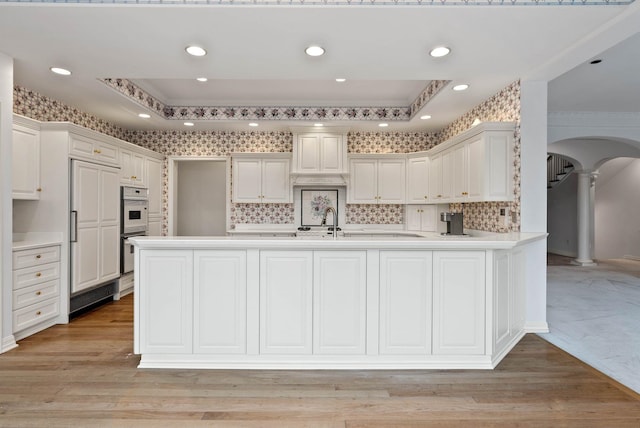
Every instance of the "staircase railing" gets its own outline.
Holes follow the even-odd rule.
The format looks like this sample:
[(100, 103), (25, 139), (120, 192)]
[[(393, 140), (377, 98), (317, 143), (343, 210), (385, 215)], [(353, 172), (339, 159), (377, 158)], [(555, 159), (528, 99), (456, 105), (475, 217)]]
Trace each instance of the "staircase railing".
[(553, 154), (549, 154), (547, 158), (547, 188), (549, 189), (553, 187), (558, 184), (565, 179), (574, 168), (573, 164), (565, 158), (559, 155)]

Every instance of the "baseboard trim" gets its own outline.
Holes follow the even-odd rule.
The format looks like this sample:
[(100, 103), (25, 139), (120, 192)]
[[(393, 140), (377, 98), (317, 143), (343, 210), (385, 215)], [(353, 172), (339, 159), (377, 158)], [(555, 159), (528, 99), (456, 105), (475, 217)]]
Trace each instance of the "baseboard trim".
[(633, 260), (636, 261), (640, 261), (640, 256), (626, 255), (625, 256), (624, 254), (623, 259)]
[(577, 253), (569, 251), (560, 250), (554, 249), (550, 249), (551, 248), (547, 249), (548, 254), (549, 253), (562, 256), (575, 258), (577, 257)]
[(5, 337), (2, 339), (1, 350), (0, 348), (0, 353), (3, 353), (18, 347), (18, 343), (17, 345), (14, 335), (10, 335), (10, 336)]
[(524, 331), (527, 333), (549, 333), (549, 327), (547, 322), (531, 322), (525, 324)]

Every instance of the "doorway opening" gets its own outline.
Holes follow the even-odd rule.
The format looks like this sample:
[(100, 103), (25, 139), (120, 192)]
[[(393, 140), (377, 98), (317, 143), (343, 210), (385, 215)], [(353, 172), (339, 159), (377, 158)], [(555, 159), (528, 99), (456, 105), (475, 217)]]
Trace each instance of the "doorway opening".
[(169, 159), (168, 167), (169, 190), (168, 235), (173, 236), (225, 236), (228, 225), (228, 212), (229, 190), (228, 179), (230, 175), (228, 159), (224, 157), (200, 157), (194, 158), (177, 157)]

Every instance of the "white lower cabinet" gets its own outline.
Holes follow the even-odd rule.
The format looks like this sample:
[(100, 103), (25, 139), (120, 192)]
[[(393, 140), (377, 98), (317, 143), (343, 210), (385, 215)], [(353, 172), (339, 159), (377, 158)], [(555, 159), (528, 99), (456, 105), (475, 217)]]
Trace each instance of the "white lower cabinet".
[(380, 317), (379, 350), (380, 354), (426, 355), (431, 353), (432, 295), (432, 251), (381, 251), (380, 256)]
[(485, 353), (485, 251), (435, 251), (433, 257), (433, 353), (444, 355), (459, 355), (463, 354), (478, 355)]
[(150, 284), (153, 289), (137, 294), (138, 298), (143, 300), (139, 303), (146, 308), (140, 319), (139, 333), (140, 337), (140, 352), (149, 354), (160, 353), (183, 354), (193, 353), (193, 251), (175, 250), (139, 251), (140, 284)]
[(437, 206), (433, 205), (406, 205), (407, 230), (411, 231), (426, 232), (437, 232), (437, 222), (438, 218), (437, 211)]
[(247, 306), (246, 251), (202, 250), (195, 250), (194, 258), (194, 353), (231, 354), (246, 354), (247, 320)]
[(367, 292), (366, 287), (366, 251), (314, 251), (313, 270), (314, 274), (313, 287), (313, 354), (364, 354), (366, 350), (366, 322), (367, 318), (366, 307)]
[(494, 308), (493, 327), (493, 337), (494, 351), (499, 352), (508, 347), (517, 337), (524, 328), (525, 318), (525, 260), (523, 251), (496, 251), (494, 255), (493, 304)]
[(312, 319), (313, 251), (260, 251), (260, 354), (312, 354)]

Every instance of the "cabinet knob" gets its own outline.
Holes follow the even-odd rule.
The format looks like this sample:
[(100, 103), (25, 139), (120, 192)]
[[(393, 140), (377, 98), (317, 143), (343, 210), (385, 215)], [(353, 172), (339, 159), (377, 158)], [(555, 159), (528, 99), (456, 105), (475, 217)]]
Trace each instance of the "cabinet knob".
[(42, 276), (41, 272), (37, 272), (39, 273), (36, 273), (36, 277), (41, 277)]
[(101, 150), (99, 149), (94, 149), (94, 153), (96, 154), (100, 154), (101, 152)]
[(36, 259), (40, 259), (42, 257), (39, 253), (37, 256), (36, 254)]
[(41, 291), (37, 291), (35, 294), (38, 296), (39, 296), (43, 293)]
[(427, 197), (425, 194), (424, 199), (428, 199), (428, 195)]
[(441, 198), (442, 196), (440, 193), (438, 196), (437, 194), (437, 198)]
[(41, 315), (41, 311), (37, 311), (36, 314), (37, 316)]
[(35, 190), (38, 192), (42, 192), (42, 188), (40, 187), (39, 187)]

